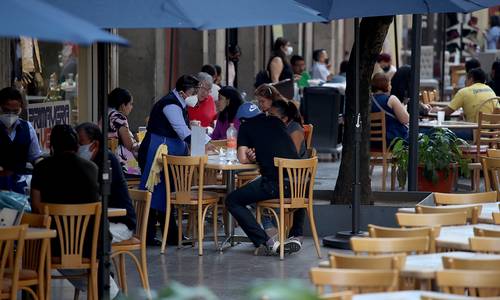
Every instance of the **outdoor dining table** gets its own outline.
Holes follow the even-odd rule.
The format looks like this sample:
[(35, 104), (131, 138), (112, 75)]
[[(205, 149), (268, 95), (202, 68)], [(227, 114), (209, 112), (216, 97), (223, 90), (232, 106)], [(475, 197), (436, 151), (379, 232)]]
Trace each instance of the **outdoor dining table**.
[[(219, 155), (209, 155), (207, 163), (205, 168), (217, 170), (222, 171), (226, 174), (226, 180), (227, 194), (228, 194), (235, 190), (235, 184), (236, 176), (237, 172), (244, 171), (254, 170), (258, 169), (258, 165), (254, 164), (242, 164), (238, 162), (230, 162), (224, 159), (220, 159)], [(231, 214), (228, 214), (228, 222), (227, 226), (228, 228), (227, 232), (228, 234), (225, 239), (220, 245), (219, 250), (223, 251), (225, 245), (228, 243), (233, 247), (235, 242), (249, 241), (247, 237), (236, 236), (234, 232), (235, 231), (233, 219)]]
[(419, 122), (419, 127), (428, 128), (447, 128), (452, 130), (455, 129), (474, 129), (478, 128), (478, 124), (473, 122), (459, 121), (444, 121), (439, 123), (437, 120), (424, 120)]
[(469, 238), (474, 236), (473, 228), (474, 227), (500, 231), (500, 225), (488, 224), (476, 224), (474, 225), (445, 226), (441, 227), (439, 238), (438, 236), (436, 239), (436, 247), (441, 248), (448, 249), (470, 251), (469, 242)]
[(451, 101), (431, 101), (429, 104), (432, 106), (436, 106), (445, 107), (450, 105)]
[[(488, 203), (467, 204), (459, 205), (451, 205), (445, 206), (451, 208), (451, 207), (455, 208), (475, 206), (477, 205), (481, 205), (482, 207), (481, 212), (478, 218), (478, 222), (481, 223), (492, 224), (494, 223), (492, 215), (493, 212), (499, 212), (499, 206), (500, 202), (492, 202)], [(409, 213), (413, 213), (415, 212), (415, 208), (411, 207), (406, 207), (404, 208), (399, 208), (398, 211), (400, 212)]]
[(483, 300), (494, 299), (498, 299), (498, 297), (485, 297), (481, 298), (467, 297), (465, 296), (448, 294), (436, 292), (420, 291), (399, 291), (395, 292), (370, 293), (354, 295), (352, 299), (355, 300), (421, 300), (421, 296), (433, 297), (436, 299), (459, 300), (464, 300), (479, 299)]

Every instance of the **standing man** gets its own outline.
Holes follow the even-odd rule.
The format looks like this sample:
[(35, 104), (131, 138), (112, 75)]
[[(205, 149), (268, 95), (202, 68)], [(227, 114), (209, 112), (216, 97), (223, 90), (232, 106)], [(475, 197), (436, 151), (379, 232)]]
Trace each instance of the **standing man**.
[[(238, 160), (244, 164), (255, 163), (259, 165), (262, 176), (229, 194), (226, 199), (226, 207), (256, 247), (254, 255), (273, 255), (279, 252), (279, 242), (269, 237), (259, 224), (247, 206), (260, 201), (279, 198), (278, 170), (274, 165), (274, 157), (298, 159), (297, 152), (293, 143), (286, 130), (284, 123), (276, 117), (263, 115), (255, 104), (245, 103), (238, 109), (236, 117), (241, 120), (237, 143), (238, 147), (237, 152)], [(299, 222), (293, 223), (299, 225), (303, 225)]]
[(8, 87), (0, 90), (0, 190), (11, 190), (15, 192), (24, 194), (24, 189), (27, 185), (26, 182), (29, 173), (26, 167), (27, 163), (34, 163), (42, 155), (35, 130), (30, 123), (20, 118), (21, 111), (24, 107), (24, 103), (21, 94), (16, 88)]
[[(195, 77), (188, 75), (183, 75), (177, 80), (175, 89), (159, 100), (154, 105), (150, 113), (145, 137), (140, 146), (138, 156), (138, 160), (142, 173), (140, 187), (144, 190), (151, 169), (155, 161), (155, 156), (158, 148), (162, 145), (167, 145), (169, 155), (183, 156), (188, 155), (191, 139), (191, 130), (189, 126), (188, 116), (186, 106), (193, 107), (198, 103), (198, 91), (200, 87), (200, 83)], [(147, 243), (150, 245), (159, 245), (161, 242), (155, 239), (156, 235), (156, 223), (158, 217), (163, 229), (166, 211), (166, 188), (163, 171), (160, 176), (160, 183), (155, 186), (152, 193), (151, 210), (149, 218)], [(169, 231), (169, 244), (177, 244), (177, 227), (175, 222), (175, 218), (170, 218)], [(206, 136), (205, 144), (209, 142), (210, 138)]]

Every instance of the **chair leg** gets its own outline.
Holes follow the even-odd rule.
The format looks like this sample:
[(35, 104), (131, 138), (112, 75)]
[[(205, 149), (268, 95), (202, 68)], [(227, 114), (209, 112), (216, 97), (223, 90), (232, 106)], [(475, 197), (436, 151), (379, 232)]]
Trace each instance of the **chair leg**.
[(119, 256), (120, 272), (121, 276), (119, 277), (120, 281), (120, 284), (123, 292), (126, 296), (128, 293), (127, 282), (126, 275), (125, 260), (125, 256), (124, 254), (120, 254)]
[(279, 216), (280, 230), (279, 236), (280, 250), (280, 259), (283, 260), (284, 258), (284, 246), (285, 226), (285, 213), (284, 208), (280, 208)]
[(225, 236), (227, 236), (229, 235), (228, 226), (228, 212), (226, 207), (224, 204), (222, 212), (223, 217), (224, 229)]
[(166, 245), (167, 238), (169, 227), (169, 223), (171, 215), (171, 205), (167, 205), (166, 210), (166, 215), (165, 222), (163, 230), (162, 239), (162, 243), (160, 251), (161, 254), (164, 254)]
[(323, 257), (321, 255), (320, 245), (317, 233), (315, 221), (312, 209), (314, 208), (310, 207), (308, 207), (307, 210), (308, 215), (310, 223), (311, 229), (316, 249), (318, 255), (318, 259), (319, 258)]
[[(74, 293), (74, 300), (78, 300), (79, 298), (80, 290), (77, 288), (75, 288)], [(90, 291), (87, 292), (90, 293)]]
[(151, 299), (151, 293), (149, 283), (148, 273), (147, 260), (147, 252), (145, 247), (141, 247), (140, 253), (141, 257), (141, 264), (142, 274), (144, 279), (143, 281), (144, 285), (143, 287), (145, 290), (148, 296), (148, 299)]
[(215, 205), (213, 208), (213, 227), (214, 241), (216, 249), (218, 249), (218, 226), (217, 222), (218, 214), (218, 205), (216, 202)]
[(203, 254), (203, 243), (204, 223), (204, 214), (201, 206), (199, 206), (197, 212), (197, 216), (198, 222), (197, 223), (198, 231), (198, 252), (199, 256), (202, 256)]
[(178, 229), (178, 248), (181, 248), (182, 244), (182, 224), (183, 210), (181, 206), (178, 206), (177, 209), (177, 219), (178, 225), (177, 223)]

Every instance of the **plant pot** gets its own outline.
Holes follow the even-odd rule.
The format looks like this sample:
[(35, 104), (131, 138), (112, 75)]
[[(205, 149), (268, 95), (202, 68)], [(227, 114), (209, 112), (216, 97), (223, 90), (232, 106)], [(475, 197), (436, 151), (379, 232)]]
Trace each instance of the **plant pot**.
[(450, 164), (450, 169), (447, 178), (444, 171), (438, 171), (438, 180), (435, 185), (431, 180), (426, 179), (423, 174), (423, 167), (418, 165), (418, 190), (421, 191), (437, 192), (448, 193), (452, 192), (455, 183), (455, 179), (458, 174), (457, 173), (458, 169), (455, 164)]

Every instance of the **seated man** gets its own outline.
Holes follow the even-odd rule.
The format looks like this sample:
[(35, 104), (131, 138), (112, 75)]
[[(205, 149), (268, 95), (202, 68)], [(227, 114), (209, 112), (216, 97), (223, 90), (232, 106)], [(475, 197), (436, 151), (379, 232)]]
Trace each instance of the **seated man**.
[[(237, 142), (238, 146), (237, 153), (239, 161), (244, 164), (257, 162), (262, 176), (228, 195), (226, 199), (226, 207), (256, 247), (255, 255), (270, 255), (279, 253), (280, 243), (269, 237), (256, 220), (252, 213), (246, 206), (260, 201), (279, 198), (278, 170), (274, 165), (274, 157), (294, 159), (299, 159), (295, 147), (282, 121), (275, 117), (262, 114), (256, 105), (249, 103), (244, 103), (238, 110), (236, 117), (242, 121), (239, 131)], [(300, 222), (293, 222), (297, 225), (301, 226)]]
[(487, 100), (497, 96), (489, 86), (485, 84), (486, 80), (486, 75), (484, 71), (479, 68), (470, 70), (467, 74), (466, 87), (459, 90), (454, 97), (448, 107), (442, 108), (433, 108), (432, 111), (444, 110), (446, 117), (450, 115), (456, 110), (461, 107), (463, 108), (465, 120), (469, 122), (477, 122), (477, 117), (479, 112), (492, 113), (498, 104), (494, 101), (487, 102)]
[[(128, 191), (128, 187), (120, 164), (116, 156), (107, 150), (107, 158), (110, 162), (111, 172), (111, 180), (110, 193), (107, 206), (115, 208), (122, 208), (127, 210), (126, 216), (120, 217), (110, 218), (109, 229), (112, 236), (112, 243), (115, 243), (131, 239), (136, 226), (136, 214)], [(101, 130), (97, 125), (90, 123), (81, 123), (76, 129), (79, 139), (79, 146), (78, 155), (82, 158), (93, 162), (99, 167), (99, 173), (102, 173), (102, 156), (100, 152), (100, 142), (103, 138)]]

